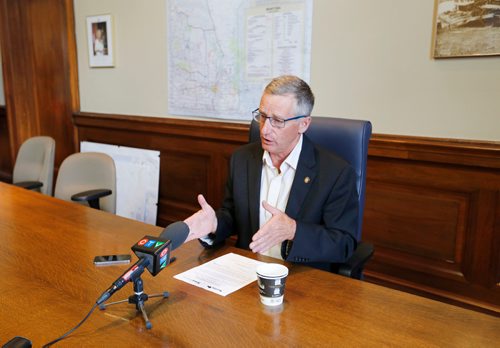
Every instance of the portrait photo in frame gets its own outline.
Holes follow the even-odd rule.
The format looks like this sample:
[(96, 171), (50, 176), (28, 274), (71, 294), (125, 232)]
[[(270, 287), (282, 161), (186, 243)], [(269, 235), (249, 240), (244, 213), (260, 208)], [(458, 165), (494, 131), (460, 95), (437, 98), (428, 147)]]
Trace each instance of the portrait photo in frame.
[(89, 65), (91, 67), (114, 67), (113, 37), (112, 20), (112, 15), (99, 15), (97, 16), (91, 16), (87, 17), (87, 31), (88, 43)]
[(433, 40), (433, 58), (464, 57), (486, 56), (500, 55), (500, 0), (435, 0)]

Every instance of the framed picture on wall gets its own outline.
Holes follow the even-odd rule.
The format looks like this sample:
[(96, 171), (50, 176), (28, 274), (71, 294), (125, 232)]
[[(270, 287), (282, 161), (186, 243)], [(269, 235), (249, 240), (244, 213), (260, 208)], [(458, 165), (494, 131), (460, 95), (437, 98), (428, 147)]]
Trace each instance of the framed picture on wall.
[(89, 65), (91, 67), (114, 67), (113, 37), (112, 22), (112, 15), (99, 15), (97, 16), (91, 16), (87, 17), (87, 31), (88, 43)]
[(435, 0), (433, 54), (434, 58), (483, 56), (500, 55), (500, 0)]

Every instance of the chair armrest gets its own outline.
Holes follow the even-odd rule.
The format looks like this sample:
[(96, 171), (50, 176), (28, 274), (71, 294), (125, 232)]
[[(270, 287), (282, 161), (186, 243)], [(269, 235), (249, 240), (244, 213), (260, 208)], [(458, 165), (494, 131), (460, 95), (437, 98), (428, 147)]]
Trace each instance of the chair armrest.
[(372, 256), (374, 252), (374, 248), (372, 244), (367, 243), (363, 242), (359, 242), (357, 247), (352, 256), (343, 264), (339, 266), (338, 274), (349, 277), (357, 279), (362, 279), (362, 275), (364, 267), (366, 263)]
[(90, 190), (78, 193), (73, 195), (71, 198), (74, 201), (80, 201), (78, 202), (84, 201), (88, 202), (89, 206), (96, 209), (100, 209), (99, 202), (99, 198), (104, 197), (112, 194), (112, 190), (108, 189), (93, 189), (95, 190)]
[(13, 184), (16, 186), (21, 187), (26, 189), (31, 190), (42, 187), (43, 185), (43, 183), (38, 181), (22, 181), (24, 182), (18, 182)]

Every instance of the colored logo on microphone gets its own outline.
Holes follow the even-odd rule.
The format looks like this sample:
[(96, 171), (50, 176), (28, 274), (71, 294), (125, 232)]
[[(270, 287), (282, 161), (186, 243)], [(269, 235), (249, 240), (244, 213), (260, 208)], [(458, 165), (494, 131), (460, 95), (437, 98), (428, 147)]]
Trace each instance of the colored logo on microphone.
[(122, 279), (126, 281), (128, 281), (131, 276), (135, 270), (136, 271), (138, 268), (138, 266), (136, 265), (130, 269), (127, 273), (122, 276)]
[(137, 244), (140, 246), (141, 246), (145, 245), (148, 241), (149, 240), (145, 238), (145, 239), (140, 240)]
[(164, 248), (166, 249), (162, 250), (161, 254), (160, 252), (160, 257), (164, 257), (167, 253), (169, 249), (168, 248)]
[(166, 243), (165, 242), (159, 241), (157, 243), (156, 241), (155, 248), (157, 248), (162, 245)]
[(146, 247), (150, 248), (154, 246), (156, 242), (155, 240), (150, 240), (145, 244), (145, 248)]
[(160, 264), (165, 264), (166, 266), (167, 257), (165, 256), (161, 258), (160, 259)]

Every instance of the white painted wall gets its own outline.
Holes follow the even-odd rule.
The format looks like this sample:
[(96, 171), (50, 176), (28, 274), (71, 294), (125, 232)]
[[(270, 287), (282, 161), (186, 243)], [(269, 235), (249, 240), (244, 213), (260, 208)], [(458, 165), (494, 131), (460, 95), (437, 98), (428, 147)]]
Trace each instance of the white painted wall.
[[(368, 119), (372, 121), (375, 133), (380, 133), (478, 140), (500, 141), (500, 56), (435, 60), (431, 58), (434, 0), (314, 0), (311, 84), (318, 100), (313, 114), (318, 115)], [(167, 45), (166, 0), (74, 0), (79, 68), (81, 111), (168, 117), (167, 109)], [(116, 68), (89, 68), (85, 27), (86, 15), (112, 14), (114, 18)]]

